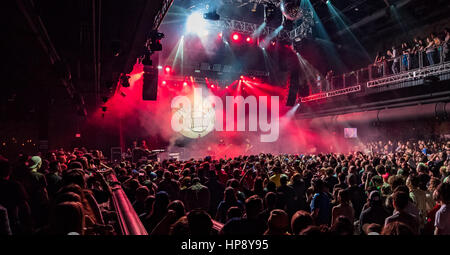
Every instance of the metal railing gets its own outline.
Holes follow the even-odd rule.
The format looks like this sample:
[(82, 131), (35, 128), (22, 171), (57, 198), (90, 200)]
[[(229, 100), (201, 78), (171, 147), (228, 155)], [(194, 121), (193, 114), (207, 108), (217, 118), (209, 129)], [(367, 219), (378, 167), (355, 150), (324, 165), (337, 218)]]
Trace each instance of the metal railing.
[[(148, 235), (148, 234), (144, 226), (135, 211), (127, 196), (123, 190), (120, 183), (113, 172), (110, 172), (106, 177), (108, 181), (112, 191), (112, 202), (117, 214), (118, 222), (120, 229), (121, 235)], [(212, 228), (215, 233), (219, 233), (222, 228), (223, 228), (223, 224), (217, 221), (212, 220), (213, 225)]]
[[(444, 74), (450, 72), (450, 62), (448, 58), (449, 53), (444, 53), (444, 45), (435, 48), (434, 54), (426, 57), (426, 52), (419, 52), (415, 54), (404, 54), (394, 58), (381, 61), (377, 63), (371, 64), (368, 67), (340, 75), (327, 77), (324, 82), (323, 91), (319, 93), (314, 94), (301, 98), (301, 102), (313, 101), (339, 95), (360, 92), (364, 92), (367, 88), (371, 88), (385, 86), (413, 80), (422, 79), (429, 76), (435, 76)], [(424, 61), (425, 56), (428, 61)], [(429, 58), (434, 61), (430, 61)]]
[(148, 235), (147, 231), (140, 220), (128, 198), (122, 188), (120, 183), (113, 172), (107, 175), (107, 181), (109, 181), (112, 192), (112, 201), (117, 214), (118, 222), (122, 235)]

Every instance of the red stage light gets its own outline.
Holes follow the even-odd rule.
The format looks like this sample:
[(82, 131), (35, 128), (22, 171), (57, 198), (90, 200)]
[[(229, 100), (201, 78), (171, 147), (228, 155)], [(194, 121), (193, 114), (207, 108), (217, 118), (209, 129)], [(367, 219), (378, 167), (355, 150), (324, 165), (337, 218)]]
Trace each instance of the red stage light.
[(166, 74), (167, 72), (168, 74), (171, 73), (172, 69), (170, 66), (166, 66), (164, 69)]
[(223, 33), (221, 31), (218, 35), (219, 38), (222, 38), (223, 37)]
[(250, 37), (247, 37), (246, 40), (247, 43), (252, 43), (253, 41), (254, 40)]
[(213, 83), (211, 86), (211, 88), (214, 88), (215, 87)]
[(187, 82), (183, 82), (183, 86), (187, 86), (189, 84)]
[(244, 79), (244, 75), (243, 77), (241, 74), (240, 79)]
[(232, 39), (235, 41), (239, 41), (240, 39), (240, 35), (237, 33), (233, 33), (232, 35)]
[(162, 81), (162, 84), (165, 85), (166, 85), (166, 81)]
[(80, 133), (76, 133), (75, 136), (76, 138), (80, 138), (81, 136), (81, 134)]

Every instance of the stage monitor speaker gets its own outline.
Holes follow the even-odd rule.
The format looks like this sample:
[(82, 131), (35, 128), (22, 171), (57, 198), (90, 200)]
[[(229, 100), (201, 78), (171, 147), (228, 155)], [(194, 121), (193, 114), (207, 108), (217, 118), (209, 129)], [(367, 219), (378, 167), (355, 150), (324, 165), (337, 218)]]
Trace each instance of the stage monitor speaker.
[(158, 79), (158, 69), (153, 67), (154, 66), (144, 66), (143, 83), (143, 100), (147, 100), (156, 101), (157, 99)]

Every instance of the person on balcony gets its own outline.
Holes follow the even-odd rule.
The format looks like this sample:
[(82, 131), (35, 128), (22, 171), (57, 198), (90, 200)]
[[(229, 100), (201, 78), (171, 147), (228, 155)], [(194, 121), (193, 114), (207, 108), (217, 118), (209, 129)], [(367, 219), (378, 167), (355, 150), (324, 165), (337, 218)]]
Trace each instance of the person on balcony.
[(443, 47), (443, 42), (439, 37), (432, 33), (431, 35), (430, 35), (434, 43), (437, 55), (438, 55), (439, 62), (441, 62), (441, 58)]
[(409, 64), (410, 52), (410, 48), (407, 43), (402, 43), (401, 47), (402, 51), (402, 63), (403, 67), (402, 71), (406, 71), (409, 70)]
[(427, 38), (427, 47), (426, 45), (425, 50), (427, 57), (428, 62), (430, 66), (435, 64), (434, 61), (435, 47), (435, 43), (431, 37), (432, 36), (428, 37)]
[(377, 52), (377, 54), (374, 62), (374, 66), (378, 67), (377, 68), (377, 72), (378, 76), (382, 76), (383, 74), (383, 62), (385, 61), (385, 57), (381, 52)]
[(393, 74), (395, 74), (399, 73), (399, 65), (400, 61), (399, 57), (399, 53), (395, 46), (392, 46), (392, 56), (391, 56), (393, 59), (392, 70)]
[(446, 28), (445, 31), (445, 37), (443, 43), (443, 50), (444, 58), (443, 56), (444, 61), (446, 61), (448, 60), (450, 55), (449, 53), (450, 33), (450, 28)]
[(414, 39), (414, 46), (411, 53), (410, 58), (411, 64), (410, 62), (410, 67), (412, 67), (412, 69), (420, 67), (419, 66), (420, 57), (424, 49), (423, 41), (419, 38), (417, 37), (415, 38)]
[(334, 74), (333, 70), (329, 70), (326, 75), (326, 79), (327, 83), (326, 81), (327, 86), (326, 91), (330, 91), (334, 89), (332, 82), (332, 77), (333, 79)]

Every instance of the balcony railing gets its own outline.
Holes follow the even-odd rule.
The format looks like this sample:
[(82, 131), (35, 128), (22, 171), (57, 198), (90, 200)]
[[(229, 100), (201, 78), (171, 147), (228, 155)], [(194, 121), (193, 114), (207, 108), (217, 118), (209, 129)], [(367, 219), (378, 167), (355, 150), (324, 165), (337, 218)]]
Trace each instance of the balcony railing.
[(424, 57), (428, 59), (425, 52), (421, 52), (414, 54), (406, 54), (390, 59), (381, 61), (370, 65), (366, 68), (364, 68), (337, 76), (329, 77), (325, 80), (320, 92), (301, 98), (301, 102), (313, 101), (340, 95), (359, 92), (365, 92), (367, 88), (371, 88), (385, 86), (415, 80), (422, 79), (429, 76), (436, 76), (448, 73), (450, 72), (450, 64), (449, 57), (450, 53), (445, 54), (443, 45), (434, 50), (439, 54), (432, 57), (437, 62), (431, 65), (429, 60), (424, 61)]

